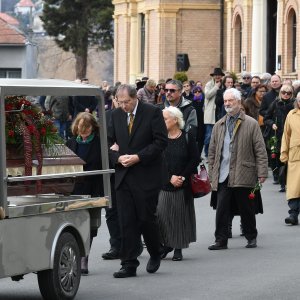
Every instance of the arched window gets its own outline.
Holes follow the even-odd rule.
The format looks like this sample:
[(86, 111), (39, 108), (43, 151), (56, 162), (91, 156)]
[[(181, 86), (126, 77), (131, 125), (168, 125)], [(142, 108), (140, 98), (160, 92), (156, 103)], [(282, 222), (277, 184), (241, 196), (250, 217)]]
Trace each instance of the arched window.
[(233, 54), (234, 70), (237, 72), (241, 72), (242, 68), (242, 24), (240, 15), (237, 15), (235, 21), (233, 29)]
[(287, 21), (287, 38), (286, 43), (287, 65), (287, 72), (295, 72), (296, 70), (296, 61), (297, 57), (296, 48), (297, 42), (296, 44), (297, 30), (297, 24), (296, 15), (294, 9), (291, 9), (288, 16)]

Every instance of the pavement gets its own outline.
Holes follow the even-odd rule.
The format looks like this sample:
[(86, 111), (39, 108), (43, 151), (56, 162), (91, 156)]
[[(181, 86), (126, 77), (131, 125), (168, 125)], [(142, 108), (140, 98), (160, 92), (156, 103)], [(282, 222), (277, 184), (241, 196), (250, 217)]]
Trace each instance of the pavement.
[[(279, 186), (272, 184), (271, 176), (263, 185), (262, 194), (264, 206), (264, 214), (257, 216), (258, 240), (258, 247), (253, 249), (244, 248), (247, 240), (239, 235), (239, 217), (235, 217), (233, 221), (233, 238), (229, 240), (228, 250), (210, 251), (206, 248), (214, 241), (214, 233), (215, 211), (209, 207), (210, 195), (195, 200), (197, 224), (197, 242), (190, 245), (190, 248), (183, 250), (183, 261), (175, 262), (171, 260), (172, 254), (162, 261), (160, 269), (154, 274), (148, 274), (145, 269), (149, 256), (145, 248), (140, 258), (140, 264), (136, 278), (116, 279), (111, 275), (120, 268), (119, 261), (103, 261), (100, 255), (109, 249), (109, 238), (104, 216), (102, 218), (102, 225), (92, 247), (90, 258), (90, 275), (82, 277), (76, 300), (85, 300), (158, 300), (239, 299), (253, 300), (258, 299), (300, 299), (299, 286), (300, 272), (298, 262), (300, 255), (300, 226), (292, 226), (284, 224), (284, 219), (288, 214), (288, 208), (285, 198), (285, 193), (278, 193)], [(35, 274), (28, 274), (19, 282), (13, 282), (9, 279), (0, 279), (0, 300), (33, 300), (42, 299), (39, 292)]]

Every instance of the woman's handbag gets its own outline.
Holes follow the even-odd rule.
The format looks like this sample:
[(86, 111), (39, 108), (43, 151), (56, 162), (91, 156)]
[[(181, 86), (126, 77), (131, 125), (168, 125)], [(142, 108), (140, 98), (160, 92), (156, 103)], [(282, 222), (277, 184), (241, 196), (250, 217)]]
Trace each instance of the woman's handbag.
[(207, 171), (204, 165), (205, 164), (200, 164), (200, 167), (199, 174), (192, 174), (191, 177), (191, 184), (193, 197), (196, 198), (202, 197), (206, 195), (211, 192), (211, 187)]

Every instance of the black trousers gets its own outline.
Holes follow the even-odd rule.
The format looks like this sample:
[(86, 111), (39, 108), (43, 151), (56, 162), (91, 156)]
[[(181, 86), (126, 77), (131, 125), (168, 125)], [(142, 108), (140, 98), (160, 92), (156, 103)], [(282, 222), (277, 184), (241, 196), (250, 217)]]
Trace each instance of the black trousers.
[(257, 234), (255, 212), (255, 204), (254, 200), (250, 200), (248, 196), (251, 190), (250, 188), (237, 187), (233, 188), (228, 187), (228, 180), (218, 185), (217, 198), (216, 222), (215, 239), (216, 241), (227, 244), (228, 236), (228, 221), (231, 217), (231, 207), (232, 201), (236, 201), (236, 204), (239, 210), (241, 217), (241, 222), (246, 239), (250, 240), (256, 238)]
[(110, 244), (110, 248), (115, 250), (119, 252), (121, 247), (121, 243), (120, 228), (118, 215), (116, 197), (116, 193), (113, 186), (114, 186), (114, 182), (111, 182), (112, 190), (111, 188), (111, 193), (112, 207), (110, 208), (106, 208), (106, 221), (110, 236), (110, 241), (109, 239)]
[(118, 215), (120, 223), (121, 239), (121, 248), (120, 252), (121, 264), (123, 267), (136, 268), (139, 264), (137, 258), (140, 251), (141, 241), (141, 234), (142, 234), (148, 251), (151, 257), (158, 257), (160, 254), (160, 249), (159, 230), (156, 215), (156, 210), (158, 199), (159, 189), (155, 190), (149, 190), (145, 191), (135, 184), (134, 178), (131, 178), (129, 173), (116, 191)]

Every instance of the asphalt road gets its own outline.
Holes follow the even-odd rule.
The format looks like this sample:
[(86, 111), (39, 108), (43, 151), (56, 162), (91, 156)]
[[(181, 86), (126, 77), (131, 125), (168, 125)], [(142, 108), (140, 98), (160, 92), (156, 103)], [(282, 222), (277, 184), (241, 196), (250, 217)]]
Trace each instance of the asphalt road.
[[(214, 221), (215, 213), (209, 206), (209, 196), (195, 200), (197, 223), (197, 242), (192, 244), (189, 249), (183, 250), (184, 260), (180, 262), (173, 262), (170, 255), (163, 261), (159, 270), (156, 274), (148, 274), (145, 269), (149, 256), (145, 249), (140, 259), (137, 278), (117, 279), (112, 278), (113, 272), (119, 269), (119, 261), (105, 261), (101, 259), (101, 254), (109, 249), (108, 233), (104, 217), (103, 222), (92, 248), (90, 259), (90, 275), (82, 278), (76, 300), (155, 300), (229, 299), (300, 299), (299, 290), (300, 272), (299, 268), (300, 246), (300, 226), (289, 226), (284, 224), (284, 219), (287, 215), (288, 208), (284, 193), (277, 192), (279, 186), (274, 186), (269, 178), (263, 187), (262, 192), (265, 214), (257, 216), (258, 238), (258, 247), (254, 249), (245, 249), (246, 242), (245, 238), (239, 236), (239, 217), (234, 218), (233, 229), (233, 238), (229, 240), (229, 249), (220, 251), (210, 251), (206, 248), (214, 241)], [(9, 279), (0, 279), (0, 300), (34, 300), (41, 299), (35, 274), (25, 275), (24, 280), (17, 282), (13, 282)]]

